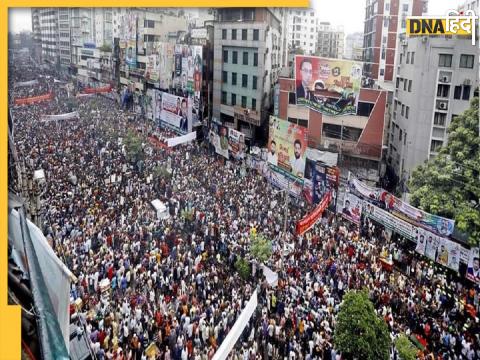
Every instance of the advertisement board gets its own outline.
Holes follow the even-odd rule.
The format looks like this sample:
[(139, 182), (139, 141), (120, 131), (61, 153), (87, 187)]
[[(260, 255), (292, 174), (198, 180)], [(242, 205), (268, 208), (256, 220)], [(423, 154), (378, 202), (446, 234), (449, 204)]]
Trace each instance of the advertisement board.
[(269, 128), (268, 153), (267, 160), (272, 169), (297, 178), (303, 179), (304, 175), (306, 159), (306, 153), (308, 129), (279, 118), (270, 115)]
[(316, 111), (332, 116), (339, 115), (356, 114), (362, 76), (362, 63), (349, 60), (332, 59), (312, 56), (295, 55), (295, 71), (296, 93), (297, 105), (304, 105)]
[(353, 222), (360, 225), (361, 216), (362, 212), (362, 205), (363, 201), (356, 196), (350, 193), (346, 193), (344, 197), (344, 201), (342, 209), (342, 216), (348, 220)]
[(229, 148), (231, 152), (232, 157), (236, 159), (243, 159), (244, 157), (245, 143), (245, 136), (243, 133), (233, 129), (229, 128), (228, 131), (228, 136)]
[(164, 123), (168, 124), (173, 129), (184, 134), (191, 132), (192, 126), (191, 119), (188, 115), (188, 98), (181, 97), (177, 96), (167, 93), (163, 92), (161, 96), (161, 101), (160, 120)]
[(158, 67), (159, 63), (157, 54), (153, 54), (148, 56), (147, 55), (147, 59), (145, 71), (145, 78), (150, 80), (154, 82), (157, 82), (159, 78), (159, 71)]

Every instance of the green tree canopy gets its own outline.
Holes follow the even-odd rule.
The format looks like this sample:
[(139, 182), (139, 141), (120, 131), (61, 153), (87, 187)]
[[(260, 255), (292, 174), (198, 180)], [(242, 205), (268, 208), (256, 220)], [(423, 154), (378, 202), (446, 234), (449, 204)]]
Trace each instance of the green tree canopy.
[(247, 261), (243, 258), (239, 257), (236, 261), (235, 263), (235, 267), (239, 274), (242, 279), (246, 280), (249, 278), (250, 274), (250, 267)]
[(389, 359), (389, 353), (391, 342), (387, 326), (384, 320), (375, 313), (373, 303), (369, 300), (367, 291), (349, 291), (344, 297), (337, 317), (337, 321), (334, 336), (334, 343), (335, 347), (342, 355), (342, 359), (385, 360)]
[(439, 151), (439, 155), (414, 170), (410, 179), (409, 185), (412, 195), (411, 200), (412, 204), (428, 212), (455, 220), (455, 226), (460, 232), (468, 234), (471, 245), (478, 245), (480, 237), (480, 208), (479, 204), (480, 190), (480, 151), (479, 122), (479, 100), (477, 95), (471, 102), (470, 108), (453, 120), (448, 129), (448, 143)]
[(273, 251), (272, 246), (272, 242), (268, 239), (262, 234), (255, 234), (257, 235), (251, 234), (251, 254), (258, 262), (263, 263), (267, 261), (271, 256)]
[(125, 137), (124, 142), (128, 160), (136, 163), (137, 161), (141, 160), (143, 156), (142, 147), (142, 140), (136, 132), (132, 130), (128, 130), (128, 131)]
[(400, 334), (395, 340), (395, 347), (401, 360), (416, 360), (417, 356), (418, 350), (405, 334)]

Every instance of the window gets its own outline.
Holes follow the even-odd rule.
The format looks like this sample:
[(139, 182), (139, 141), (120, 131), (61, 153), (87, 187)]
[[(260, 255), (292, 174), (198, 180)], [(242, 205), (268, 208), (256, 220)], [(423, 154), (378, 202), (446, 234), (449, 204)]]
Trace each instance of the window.
[(404, 116), (405, 110), (405, 106), (406, 105), (402, 104), (401, 109), (401, 115)]
[(409, 106), (406, 106), (405, 113), (405, 118), (408, 119), (409, 117)]
[(407, 4), (403, 4), (403, 12), (408, 12), (409, 8), (409, 5)]
[(471, 86), (469, 85), (464, 85), (463, 87), (463, 91), (462, 100), (469, 100), (470, 96)]
[(236, 105), (236, 94), (233, 94), (232, 92), (231, 97), (231, 105), (234, 106)]
[(432, 140), (430, 150), (432, 152), (437, 152), (439, 151), (443, 144), (444, 143), (440, 140)]
[(452, 61), (452, 55), (450, 54), (440, 54), (439, 57), (439, 66), (442, 67), (451, 67)]
[(228, 81), (228, 75), (227, 71), (222, 71), (222, 81), (223, 83), (227, 83)]
[(450, 86), (448, 85), (439, 84), (437, 87), (437, 97), (442, 97), (447, 98), (449, 95), (449, 90)]
[(236, 85), (237, 83), (237, 73), (233, 72), (232, 73), (232, 85)]
[(462, 86), (455, 86), (454, 91), (454, 99), (460, 99), (461, 97), (462, 90)]
[(403, 85), (403, 90), (406, 91), (407, 89), (408, 80), (406, 79), (404, 79), (403, 83), (404, 87)]
[(474, 60), (474, 55), (468, 55), (462, 54), (460, 57), (460, 68), (473, 68)]
[(406, 27), (406, 20), (402, 20), (401, 25), (402, 29), (405, 29)]
[(247, 29), (242, 29), (242, 40), (247, 40)]
[(445, 113), (435, 112), (434, 115), (434, 125), (443, 126), (445, 126), (446, 120), (446, 115)]
[(232, 62), (233, 64), (237, 64), (238, 60), (238, 53), (237, 51), (233, 51), (232, 54)]
[(410, 52), (407, 52), (406, 60), (406, 64), (409, 64), (410, 62)]
[(259, 39), (259, 31), (258, 29), (254, 29), (253, 32), (253, 39), (254, 41), (258, 41)]
[(228, 63), (228, 52), (229, 51), (225, 50), (223, 52), (223, 61), (224, 63)]
[(403, 56), (402, 52), (400, 55), (400, 59), (398, 60), (400, 60), (400, 64), (402, 64)]
[(146, 20), (145, 18), (144, 23), (144, 28), (154, 28), (154, 21), (152, 20)]
[(232, 40), (236, 40), (237, 38), (237, 31), (236, 29), (232, 29)]
[(411, 52), (411, 56), (410, 63), (413, 64), (414, 64), (414, 58), (415, 52)]
[(400, 129), (399, 134), (399, 141), (402, 141), (403, 131), (404, 130)]
[(396, 89), (400, 88), (399, 87), (399, 83), (400, 79), (398, 76), (396, 79)]
[(222, 91), (221, 102), (222, 104), (226, 105), (227, 103), (227, 93), (224, 91)]
[(384, 27), (388, 27), (389, 25), (389, 18), (386, 18), (385, 16), (384, 21)]
[(247, 107), (246, 103), (247, 105), (247, 100), (246, 96), (242, 96), (241, 99), (241, 105), (244, 109), (245, 108)]
[(256, 99), (254, 98), (252, 98), (252, 107), (251, 105), (252, 110), (256, 110)]
[(252, 87), (255, 91), (257, 88), (257, 76), (253, 76), (252, 81)]
[(382, 67), (380, 70), (380, 76), (384, 76), (384, 70)]
[(386, 53), (386, 52), (385, 48), (382, 48), (381, 57), (381, 59), (385, 59)]
[(254, 53), (253, 66), (258, 66), (258, 53)]
[(385, 11), (389, 11), (390, 9), (390, 3), (386, 3), (385, 6)]
[(245, 87), (245, 89), (248, 85), (248, 75), (244, 74), (242, 74), (242, 87)]
[(226, 29), (222, 29), (222, 39), (225, 40), (226, 40), (227, 36), (227, 31)]
[(289, 104), (296, 104), (296, 93), (294, 92), (289, 92)]
[(243, 65), (248, 65), (248, 52), (243, 52)]

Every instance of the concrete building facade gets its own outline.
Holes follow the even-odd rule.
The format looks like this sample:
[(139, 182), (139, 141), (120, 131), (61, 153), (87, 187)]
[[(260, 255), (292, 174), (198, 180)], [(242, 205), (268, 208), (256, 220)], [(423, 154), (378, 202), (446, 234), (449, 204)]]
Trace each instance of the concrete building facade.
[(278, 8), (246, 8), (242, 9), (218, 9), (214, 30), (213, 103), (213, 118), (227, 126), (234, 128), (243, 132), (247, 138), (253, 139), (261, 126), (264, 137), (268, 129), (268, 112), (273, 102), (273, 86), (277, 82), (280, 69), (285, 65), (286, 60), (284, 55), (282, 34), (283, 28), (282, 22), (284, 9)]
[(479, 74), (477, 55), (478, 49), (471, 45), (471, 38), (418, 37), (409, 39), (401, 47), (398, 53), (398, 68), (396, 79), (391, 121), (389, 125), (388, 153), (397, 174), (404, 179), (408, 178), (415, 167), (437, 155), (440, 147), (448, 142), (447, 129), (453, 119), (467, 109), (475, 90), (478, 86)]
[(314, 55), (317, 47), (318, 37), (318, 23), (315, 10), (313, 9), (289, 9), (288, 12), (286, 28), (287, 30), (287, 42), (290, 49), (297, 48), (301, 48), (306, 55)]
[(318, 56), (332, 58), (342, 58), (344, 53), (344, 44), (345, 36), (343, 26), (334, 26), (327, 22), (320, 22), (317, 27), (318, 31), (318, 35), (316, 50), (315, 54)]
[(345, 39), (345, 42), (343, 58), (346, 59), (358, 61), (363, 61), (363, 33), (358, 32), (356, 33), (348, 34)]

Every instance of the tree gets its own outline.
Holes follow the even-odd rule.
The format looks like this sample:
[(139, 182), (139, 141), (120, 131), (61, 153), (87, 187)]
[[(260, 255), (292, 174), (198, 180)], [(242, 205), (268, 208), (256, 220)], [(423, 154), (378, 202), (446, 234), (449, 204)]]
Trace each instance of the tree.
[(243, 258), (239, 257), (236, 261), (235, 263), (235, 267), (239, 274), (242, 279), (246, 280), (249, 278), (250, 274), (250, 267), (248, 261)]
[(136, 163), (141, 160), (142, 160), (143, 156), (143, 152), (142, 141), (138, 134), (131, 130), (128, 130), (124, 140), (127, 158), (130, 162)]
[(401, 360), (416, 360), (417, 356), (418, 350), (405, 334), (401, 333), (395, 340), (395, 347)]
[(376, 315), (373, 304), (369, 299), (367, 291), (349, 291), (344, 297), (337, 316), (337, 320), (334, 336), (334, 343), (335, 347), (342, 355), (342, 359), (351, 359), (378, 360), (389, 359), (389, 353), (391, 342), (387, 326), (384, 320)]
[(433, 214), (456, 220), (454, 225), (460, 232), (468, 234), (470, 245), (478, 245), (480, 237), (480, 207), (479, 203), (480, 191), (480, 142), (478, 117), (479, 119), (479, 100), (477, 95), (471, 102), (470, 108), (453, 120), (448, 129), (448, 144), (440, 149), (439, 155), (420, 166), (413, 171), (409, 184), (412, 195), (411, 204)]
[(267, 261), (271, 257), (272, 253), (272, 242), (268, 239), (262, 234), (251, 234), (251, 254), (258, 262), (263, 263)]

